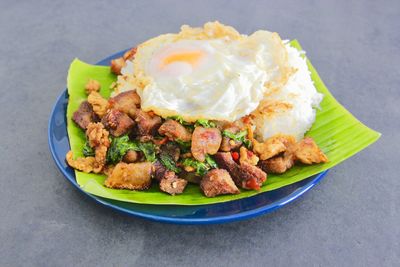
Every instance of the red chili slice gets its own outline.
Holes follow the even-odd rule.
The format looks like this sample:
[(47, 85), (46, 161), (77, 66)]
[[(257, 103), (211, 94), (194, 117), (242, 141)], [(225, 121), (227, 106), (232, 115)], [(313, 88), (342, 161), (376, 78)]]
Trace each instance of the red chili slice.
[(233, 160), (238, 161), (239, 159), (239, 153), (237, 152), (231, 152), (231, 153)]
[(256, 178), (251, 178), (247, 180), (246, 183), (246, 187), (250, 189), (257, 190), (261, 189), (260, 188), (260, 187), (259, 183), (258, 183)]

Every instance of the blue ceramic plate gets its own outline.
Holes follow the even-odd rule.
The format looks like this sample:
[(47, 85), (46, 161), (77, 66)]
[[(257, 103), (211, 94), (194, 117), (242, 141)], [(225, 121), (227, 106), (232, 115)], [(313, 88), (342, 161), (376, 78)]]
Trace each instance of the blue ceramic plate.
[[(210, 224), (223, 223), (247, 219), (273, 211), (293, 201), (316, 185), (325, 175), (327, 171), (322, 172), (316, 175), (293, 184), (248, 198), (216, 204), (193, 206), (163, 205), (157, 205), (137, 204), (124, 202), (98, 197), (87, 193), (80, 188), (76, 181), (74, 171), (65, 162), (65, 155), (70, 149), (66, 125), (66, 111), (68, 100), (68, 96), (65, 90), (57, 100), (50, 116), (48, 128), (48, 139), (50, 151), (57, 166), (66, 178), (80, 191), (94, 200), (108, 207), (129, 215), (140, 217), (155, 221), (180, 224)], [(121, 56), (126, 50), (110, 56), (96, 64), (101, 65), (110, 65), (110, 60)]]

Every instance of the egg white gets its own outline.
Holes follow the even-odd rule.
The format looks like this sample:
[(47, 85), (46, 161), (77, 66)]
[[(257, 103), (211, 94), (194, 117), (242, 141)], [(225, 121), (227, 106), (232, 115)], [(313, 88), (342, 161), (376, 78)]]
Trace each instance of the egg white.
[[(265, 84), (277, 84), (282, 78), (282, 62), (285, 62), (285, 51), (280, 39), (276, 34), (265, 31), (259, 31), (250, 36), (243, 36), (236, 40), (225, 38), (219, 38), (203, 40), (182, 39), (172, 34), (163, 35), (152, 39), (138, 47), (134, 62), (135, 72), (142, 82), (137, 89), (142, 101), (142, 108), (146, 111), (152, 111), (164, 117), (175, 115), (181, 115), (185, 120), (193, 121), (201, 118), (215, 120), (234, 121), (250, 113), (256, 109), (268, 89)], [(170, 61), (170, 57), (181, 59), (177, 61)], [(184, 57), (189, 54), (189, 58)]]

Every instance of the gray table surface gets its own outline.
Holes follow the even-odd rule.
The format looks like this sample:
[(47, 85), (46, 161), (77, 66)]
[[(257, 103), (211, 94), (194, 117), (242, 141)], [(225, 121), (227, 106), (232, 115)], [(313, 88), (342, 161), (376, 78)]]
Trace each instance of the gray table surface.
[[(0, 266), (262, 266), (394, 266), (400, 262), (400, 193), (399, 161), (400, 139), (400, 68), (400, 1), (300, 1), (222, 1), (117, 1), (113, 4), (109, 1), (28, 1), (0, 0), (0, 115), (0, 183)], [(328, 87), (337, 99), (360, 120), (384, 134), (378, 142), (333, 169), (321, 183), (300, 199), (273, 213), (243, 222), (202, 227), (167, 225), (124, 216), (101, 206), (86, 198), (69, 184), (55, 166), (48, 150), (47, 141), (47, 123), (52, 105), (65, 87), (67, 71), (71, 60), (76, 57), (93, 63), (113, 53), (165, 32), (176, 32), (182, 24), (200, 25), (207, 21), (216, 20), (235, 26), (242, 33), (250, 33), (258, 29), (267, 29), (279, 32), (283, 38), (298, 38)]]

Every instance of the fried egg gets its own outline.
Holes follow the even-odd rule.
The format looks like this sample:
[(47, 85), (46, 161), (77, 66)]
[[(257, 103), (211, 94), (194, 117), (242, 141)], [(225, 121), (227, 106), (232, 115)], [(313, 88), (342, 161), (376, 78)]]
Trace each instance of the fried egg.
[(144, 111), (152, 111), (163, 117), (178, 115), (189, 121), (200, 119), (220, 120), (232, 122), (250, 113), (256, 109), (268, 89), (265, 85), (276, 86), (283, 80), (288, 68), (286, 50), (281, 40), (277, 34), (266, 31), (258, 31), (249, 36), (241, 35), (234, 31), (231, 27), (222, 27), (219, 22), (204, 25), (204, 28), (194, 28), (184, 27), (179, 34), (168, 34), (159, 36), (139, 45), (133, 63), (135, 87), (141, 98), (141, 106)]

